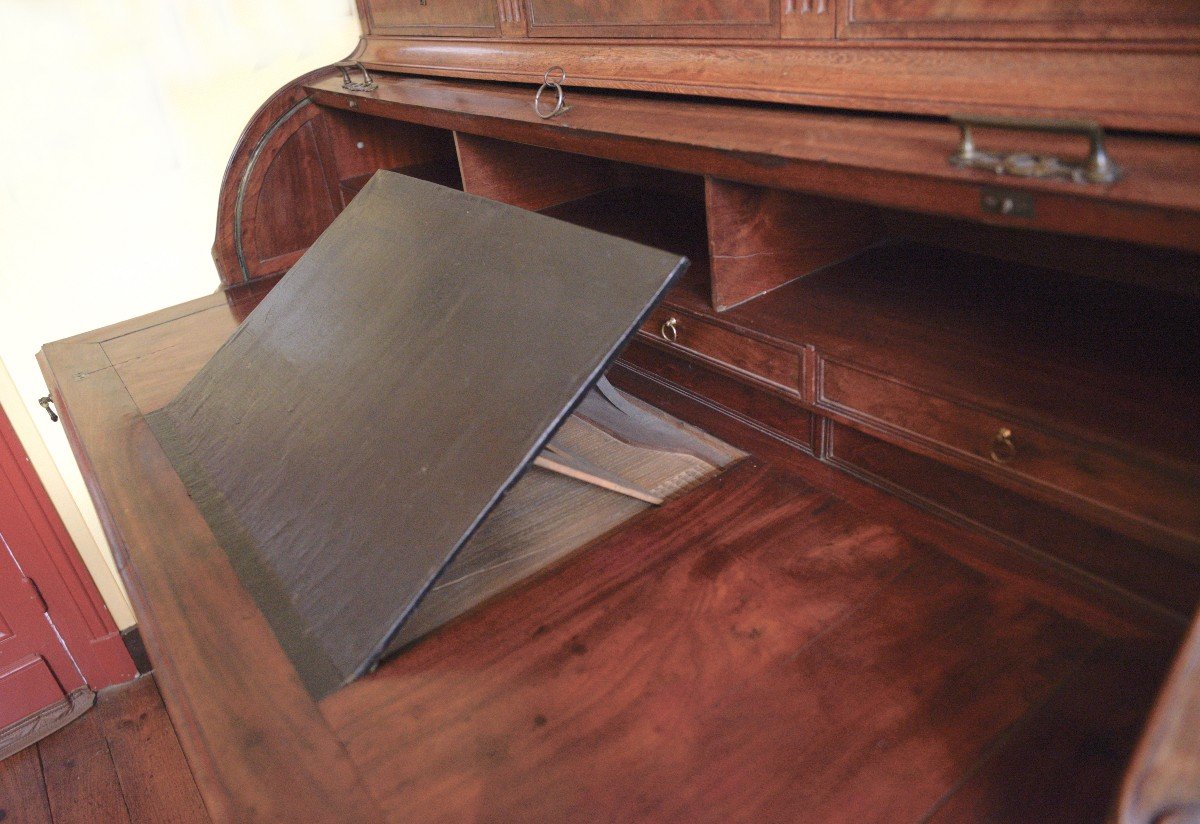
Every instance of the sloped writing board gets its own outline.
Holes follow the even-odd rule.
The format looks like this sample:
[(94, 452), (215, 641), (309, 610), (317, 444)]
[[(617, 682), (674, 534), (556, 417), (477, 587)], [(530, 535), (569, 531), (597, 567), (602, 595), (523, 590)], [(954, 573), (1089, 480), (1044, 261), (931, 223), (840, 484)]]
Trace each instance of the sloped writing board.
[(688, 261), (680, 257), (402, 175), (380, 171), (174, 400), (147, 420), (247, 588), (252, 593), (309, 691), (320, 698), (372, 667), (434, 579), (540, 450)]

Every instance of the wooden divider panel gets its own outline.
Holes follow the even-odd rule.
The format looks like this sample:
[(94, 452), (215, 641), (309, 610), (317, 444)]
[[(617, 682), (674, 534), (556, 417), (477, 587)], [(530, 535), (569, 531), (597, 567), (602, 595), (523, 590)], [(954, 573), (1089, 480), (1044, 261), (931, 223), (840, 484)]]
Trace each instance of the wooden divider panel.
[(465, 191), (533, 211), (538, 211), (601, 191), (615, 185), (615, 172), (606, 160), (456, 132), (455, 138)]
[(712, 303), (717, 312), (725, 310), (822, 267), (854, 255), (881, 238), (881, 229), (873, 207), (803, 194), (710, 178), (706, 178), (707, 215), (712, 272)]

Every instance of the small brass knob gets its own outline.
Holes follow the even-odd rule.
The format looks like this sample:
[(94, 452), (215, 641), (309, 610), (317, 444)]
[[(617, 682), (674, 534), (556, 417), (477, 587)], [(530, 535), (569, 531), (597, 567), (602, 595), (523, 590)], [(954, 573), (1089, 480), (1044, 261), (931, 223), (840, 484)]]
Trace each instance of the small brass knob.
[(998, 430), (991, 443), (990, 456), (993, 461), (1000, 464), (1009, 463), (1016, 455), (1016, 450), (1011, 429), (1005, 427)]
[(676, 342), (678, 334), (677, 328), (678, 322), (675, 317), (671, 317), (667, 321), (663, 323), (660, 329), (661, 338), (670, 342)]

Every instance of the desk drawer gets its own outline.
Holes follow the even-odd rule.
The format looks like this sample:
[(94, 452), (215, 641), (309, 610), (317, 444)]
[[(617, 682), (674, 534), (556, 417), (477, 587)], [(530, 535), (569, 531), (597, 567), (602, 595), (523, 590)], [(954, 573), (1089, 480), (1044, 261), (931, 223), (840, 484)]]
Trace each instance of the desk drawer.
[(965, 465), (981, 469), (996, 478), (1034, 486), (1147, 522), (1181, 536), (1200, 536), (1200, 507), (1195, 506), (1200, 474), (1195, 468), (1167, 465), (1147, 456), (1121, 453), (1111, 447), (1064, 436), (862, 370), (834, 360), (822, 359), (816, 406), (886, 434), (921, 451), (948, 456)]
[(667, 344), (673, 348), (691, 352), (713, 362), (798, 397), (801, 393), (803, 369), (803, 361), (800, 354), (754, 340), (682, 313), (675, 312), (667, 308), (660, 308), (655, 310), (639, 330), (641, 335)]

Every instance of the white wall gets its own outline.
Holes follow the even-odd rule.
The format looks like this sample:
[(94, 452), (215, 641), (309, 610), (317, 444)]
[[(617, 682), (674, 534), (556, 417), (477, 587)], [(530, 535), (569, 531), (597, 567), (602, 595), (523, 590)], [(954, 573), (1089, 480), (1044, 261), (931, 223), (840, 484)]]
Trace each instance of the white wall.
[(111, 556), (64, 435), (35, 404), (46, 388), (33, 356), (42, 344), (213, 292), (219, 283), (210, 256), (219, 184), (234, 142), (256, 108), (277, 88), (305, 71), (343, 58), (354, 49), (359, 33), (352, 0), (0, 0), (0, 158), (0, 404), (8, 412), (121, 627), (134, 620), (113, 578)]

